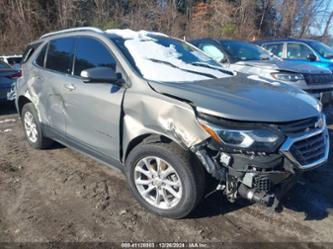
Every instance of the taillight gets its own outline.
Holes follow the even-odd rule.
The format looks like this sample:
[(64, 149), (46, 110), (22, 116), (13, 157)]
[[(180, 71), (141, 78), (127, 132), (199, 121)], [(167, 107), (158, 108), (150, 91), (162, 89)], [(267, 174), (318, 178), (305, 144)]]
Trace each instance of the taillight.
[(7, 78), (12, 79), (16, 79), (22, 77), (22, 71), (19, 71), (11, 75), (7, 76)]

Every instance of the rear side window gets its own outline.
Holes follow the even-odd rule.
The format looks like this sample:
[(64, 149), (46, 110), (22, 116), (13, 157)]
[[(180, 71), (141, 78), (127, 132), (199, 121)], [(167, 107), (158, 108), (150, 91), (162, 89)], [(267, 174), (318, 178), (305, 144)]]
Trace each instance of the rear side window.
[(23, 54), (21, 64), (23, 64), (29, 60), (29, 59), (37, 48), (41, 45), (41, 42), (38, 43), (30, 44), (25, 50)]
[(105, 46), (100, 42), (94, 39), (85, 37), (78, 39), (78, 42), (76, 52), (74, 71), (74, 75), (80, 76), (81, 72), (86, 69), (98, 67), (109, 67), (115, 70), (116, 65), (116, 61)]
[(279, 57), (282, 57), (283, 55), (283, 43), (276, 43), (272, 44), (267, 44), (263, 45), (264, 48), (269, 51), (273, 54)]
[(37, 58), (36, 59), (36, 64), (42, 67), (44, 67), (45, 57), (47, 48), (47, 44), (45, 45), (44, 46), (40, 52)]
[(50, 41), (48, 51), (46, 62), (46, 68), (49, 69), (57, 71), (63, 73), (70, 74), (72, 70), (73, 57), (74, 45), (74, 39), (72, 38), (60, 38), (62, 39), (58, 39)]

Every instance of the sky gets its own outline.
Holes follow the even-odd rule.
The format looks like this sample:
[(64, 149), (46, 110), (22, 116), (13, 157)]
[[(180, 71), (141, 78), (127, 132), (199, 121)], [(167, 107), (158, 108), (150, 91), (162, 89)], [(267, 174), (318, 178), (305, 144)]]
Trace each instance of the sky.
[[(318, 30), (318, 27), (311, 27), (310, 30), (311, 33), (317, 35), (322, 35), (323, 32), (325, 27), (326, 21), (327, 20), (326, 18), (328, 14), (326, 14), (324, 19), (322, 15), (319, 15), (317, 18), (317, 22), (320, 23), (321, 23), (321, 25)], [(332, 22), (329, 28), (328, 33), (333, 36), (333, 19)], [(330, 2), (329, 10), (327, 11), (333, 11), (333, 0), (329, 0)]]
[[(329, 34), (333, 35), (333, 24), (331, 24), (329, 28)], [(330, 11), (333, 11), (333, 0), (330, 0), (330, 7), (329, 5)]]

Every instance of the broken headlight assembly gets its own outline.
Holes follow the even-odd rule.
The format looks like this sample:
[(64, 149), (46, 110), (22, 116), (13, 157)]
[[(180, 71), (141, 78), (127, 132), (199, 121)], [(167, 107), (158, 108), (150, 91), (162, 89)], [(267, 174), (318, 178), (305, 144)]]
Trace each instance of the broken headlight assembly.
[(256, 125), (245, 127), (247, 125), (243, 123), (240, 127), (235, 126), (231, 128), (232, 127), (223, 127), (222, 125), (218, 125), (202, 119), (199, 119), (200, 125), (206, 132), (210, 134), (213, 139), (219, 144), (225, 147), (240, 151), (262, 152), (271, 153), (275, 152), (284, 140), (284, 136), (279, 130), (269, 126), (261, 125)]

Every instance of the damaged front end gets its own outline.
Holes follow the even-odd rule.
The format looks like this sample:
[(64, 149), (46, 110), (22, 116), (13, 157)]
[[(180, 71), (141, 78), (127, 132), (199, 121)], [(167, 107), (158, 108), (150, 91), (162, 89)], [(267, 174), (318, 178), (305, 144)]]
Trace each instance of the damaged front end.
[(240, 197), (269, 206), (276, 210), (284, 196), (297, 181), (304, 170), (310, 170), (327, 162), (329, 150), (329, 138), (324, 115), (293, 122), (270, 124), (266, 123), (242, 122), (229, 121), (218, 117), (198, 112), (198, 119), (201, 126), (210, 135), (209, 139), (192, 147), (193, 151), (210, 174), (220, 182), (215, 190), (222, 190), (230, 202), (234, 202)]

